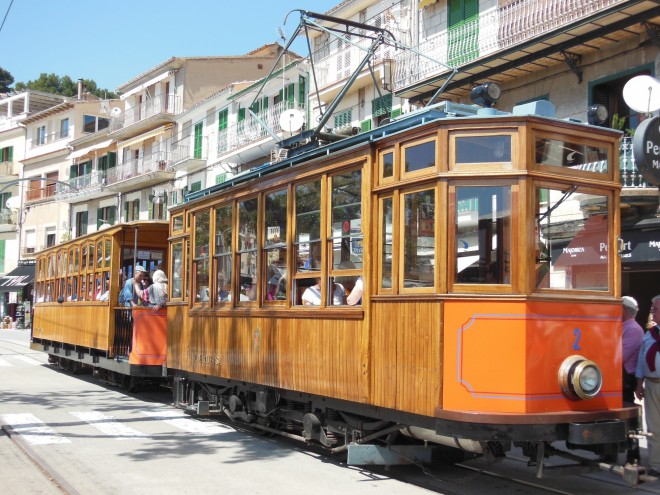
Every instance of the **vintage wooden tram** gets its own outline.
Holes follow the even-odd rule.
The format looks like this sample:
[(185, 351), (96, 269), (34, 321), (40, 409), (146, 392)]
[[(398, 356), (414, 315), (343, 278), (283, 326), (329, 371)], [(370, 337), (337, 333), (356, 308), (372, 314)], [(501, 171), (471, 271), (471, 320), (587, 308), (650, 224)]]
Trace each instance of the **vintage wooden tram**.
[[(411, 444), (445, 445), (496, 458), (517, 444), (542, 470), (544, 456), (581, 448), (612, 457), (624, 447), (628, 433), (637, 427), (639, 409), (622, 405), (620, 271), (617, 244), (619, 228), (618, 132), (534, 114), (539, 108), (549, 114), (548, 105), (528, 105), (508, 114), (445, 102), (399, 118), (371, 131), (329, 142), (291, 139), (285, 143), (289, 155), (189, 196), (185, 204), (171, 208), (168, 256), (161, 261), (170, 278), (170, 301), (167, 307), (167, 357), (163, 365), (172, 381), (175, 405), (202, 414), (222, 414), (265, 430), (320, 443), (335, 452), (349, 451), (349, 462), (372, 463), (379, 457), (396, 463), (394, 451), (422, 460), (429, 449), (414, 450)], [(130, 376), (134, 368), (116, 369), (116, 307), (99, 301), (55, 302), (49, 295), (67, 298), (76, 275), (79, 289), (106, 271), (113, 283), (109, 299), (115, 301), (120, 271), (130, 267), (131, 250), (161, 250), (164, 234), (142, 235), (148, 224), (118, 226), (44, 252), (39, 256), (33, 346), (61, 359), (84, 360)], [(89, 261), (70, 273), (64, 269), (86, 247)], [(320, 305), (303, 304), (305, 290), (318, 291)], [(90, 253), (103, 245), (107, 268)], [(137, 248), (130, 248), (135, 231), (140, 233)]]
[[(192, 195), (184, 205), (171, 209), (170, 256), (173, 283), (169, 314), (167, 367), (174, 376), (175, 402), (183, 407), (219, 412), (268, 430), (284, 430), (373, 462), (395, 429), (407, 436), (497, 457), (516, 443), (541, 467), (553, 441), (614, 456), (638, 421), (638, 407), (622, 407), (618, 235), (619, 227), (618, 132), (534, 114), (553, 110), (545, 102), (517, 108), (513, 116), (446, 102), (400, 118), (377, 129), (323, 145), (289, 140), (289, 156)], [(303, 293), (320, 278), (321, 301), (319, 306), (302, 305)], [(360, 304), (338, 304), (337, 283), (347, 295), (363, 286)], [(377, 445), (360, 448), (355, 445), (375, 439)]]
[(104, 229), (43, 251), (37, 255), (34, 316), (31, 347), (49, 353), (51, 362), (73, 372), (89, 367), (102, 378), (130, 389), (141, 379), (161, 377), (166, 353), (166, 312), (142, 308), (131, 309), (119, 304), (119, 293), (126, 278), (132, 277), (134, 268), (137, 264), (150, 271), (160, 268), (167, 269), (167, 248), (168, 222), (134, 222)]

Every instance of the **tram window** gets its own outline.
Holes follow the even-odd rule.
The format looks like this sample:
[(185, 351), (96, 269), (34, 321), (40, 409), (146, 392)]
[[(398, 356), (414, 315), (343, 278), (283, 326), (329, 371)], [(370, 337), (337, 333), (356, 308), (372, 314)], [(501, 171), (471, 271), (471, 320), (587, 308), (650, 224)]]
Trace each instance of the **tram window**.
[(74, 250), (74, 256), (73, 254), (74, 260), (74, 270), (76, 273), (79, 272), (80, 268), (80, 250), (77, 246)]
[(110, 267), (111, 255), (111, 251), (112, 243), (111, 239), (106, 239), (105, 242), (104, 258), (104, 262), (103, 264), (104, 268), (108, 268)]
[(215, 261), (216, 295), (215, 300), (219, 303), (228, 302), (232, 300), (232, 243), (233, 221), (233, 209), (232, 205), (227, 205), (215, 209), (215, 249), (216, 263)]
[(382, 176), (384, 179), (393, 177), (394, 169), (394, 154), (391, 150), (382, 154), (381, 158)]
[(194, 247), (193, 274), (195, 282), (195, 303), (206, 303), (210, 300), (209, 287), (209, 240), (210, 218), (210, 213), (208, 210), (195, 214), (194, 221), (195, 228)]
[(239, 300), (244, 301), (256, 301), (258, 284), (257, 241), (258, 198), (252, 198), (239, 203), (239, 225), (238, 234), (239, 256), (240, 296)]
[(427, 190), (404, 194), (403, 199), (403, 208), (405, 220), (403, 246), (403, 288), (434, 287), (435, 249), (435, 190)]
[(321, 184), (319, 180), (295, 186), (295, 203), (296, 220), (294, 245), (296, 264), (296, 271), (301, 272), (315, 272), (321, 270), (321, 248), (320, 235), (321, 213), (320, 207), (321, 203)]
[(96, 264), (96, 268), (99, 269), (102, 267), (103, 253), (103, 244), (101, 240), (100, 239), (97, 243), (96, 253), (97, 257)]
[(286, 246), (287, 234), (287, 205), (288, 191), (284, 189), (264, 195), (265, 240), (264, 253), (264, 265), (266, 269), (263, 288), (266, 295), (265, 299), (269, 301), (286, 301), (287, 250)]
[(607, 148), (577, 143), (565, 140), (538, 137), (535, 142), (536, 158), (536, 163), (540, 165), (547, 165), (567, 168), (584, 171), (607, 174), (609, 170), (608, 163), (608, 150)]
[(74, 269), (74, 251), (72, 248), (69, 252), (68, 259), (68, 264), (69, 262), (68, 268), (68, 272), (69, 274), (73, 273)]
[(79, 300), (81, 301), (85, 301), (86, 299), (86, 285), (85, 281), (86, 279), (86, 275), (82, 275), (79, 277), (80, 283), (80, 293)]
[(87, 264), (87, 247), (85, 246), (82, 247), (81, 260), (81, 270), (86, 270)]
[(609, 226), (608, 216), (609, 202), (607, 196), (588, 193), (576, 187), (562, 189), (552, 189), (538, 188), (537, 193), (535, 240), (537, 248), (535, 253), (536, 287), (542, 289), (585, 290), (607, 291), (609, 287), (608, 269), (609, 271), (608, 252)]
[(172, 217), (172, 231), (176, 233), (181, 233), (184, 229), (184, 219), (183, 215), (177, 215)]
[(455, 161), (457, 164), (480, 163), (511, 163), (511, 153), (512, 139), (511, 135), (480, 135), (478, 136), (457, 136), (455, 140)]
[(435, 140), (404, 147), (403, 153), (404, 153), (405, 172), (407, 173), (422, 170), (428, 168), (435, 167), (436, 161), (436, 145)]
[(89, 270), (93, 270), (94, 266), (94, 245), (95, 244), (91, 243), (88, 246), (88, 268)]
[(391, 289), (392, 285), (393, 233), (393, 199), (390, 197), (383, 199), (381, 209), (382, 207), (381, 216), (382, 220), (380, 237), (381, 243), (381, 253), (380, 286), (384, 289)]
[(362, 185), (360, 169), (332, 177), (332, 269), (351, 268), (361, 268), (363, 257), (362, 212), (361, 189)]
[(183, 295), (184, 280), (183, 277), (183, 268), (184, 264), (183, 259), (183, 242), (181, 241), (172, 244), (172, 257), (171, 264), (172, 268), (170, 286), (171, 284), (171, 299), (181, 299)]
[(473, 186), (473, 187), (456, 187), (455, 236), (455, 282), (470, 284), (511, 284), (511, 261), (510, 257), (512, 242), (511, 213), (511, 186)]

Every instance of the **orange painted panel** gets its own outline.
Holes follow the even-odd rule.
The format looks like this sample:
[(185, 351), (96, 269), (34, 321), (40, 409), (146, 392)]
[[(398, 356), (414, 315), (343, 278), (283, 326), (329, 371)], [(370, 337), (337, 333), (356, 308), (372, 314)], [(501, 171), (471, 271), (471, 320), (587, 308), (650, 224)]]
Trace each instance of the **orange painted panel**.
[[(472, 301), (450, 302), (445, 302), (445, 361), (443, 389), (443, 407), (448, 410), (516, 413), (573, 410), (591, 410), (621, 406), (621, 311), (619, 305), (561, 303), (557, 302), (481, 302), (477, 305)], [(558, 372), (562, 362), (568, 357), (576, 354), (595, 361), (603, 373), (603, 387), (596, 399), (573, 401), (564, 396), (558, 382)]]
[(133, 331), (132, 348), (129, 357), (129, 363), (136, 365), (161, 365), (165, 359), (167, 351), (167, 313), (165, 309), (155, 310), (148, 308), (133, 308)]

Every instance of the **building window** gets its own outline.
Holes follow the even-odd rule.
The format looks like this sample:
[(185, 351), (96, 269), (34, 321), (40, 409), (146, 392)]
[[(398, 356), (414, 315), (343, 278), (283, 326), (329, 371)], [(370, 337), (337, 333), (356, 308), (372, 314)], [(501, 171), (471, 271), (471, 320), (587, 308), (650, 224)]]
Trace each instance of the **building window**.
[(37, 128), (36, 141), (37, 146), (40, 146), (46, 144), (46, 127), (45, 125)]
[(57, 171), (46, 174), (46, 178), (51, 180), (46, 181), (45, 193), (45, 197), (52, 197), (56, 195), (57, 189), (56, 182), (52, 182), (58, 180), (59, 174)]
[(60, 121), (60, 139), (65, 138), (69, 136), (69, 120), (70, 119), (66, 118)]
[(107, 128), (109, 124), (109, 119), (90, 115), (83, 115), (83, 132), (88, 133), (93, 133), (103, 129)]
[(10, 147), (0, 148), (0, 163), (7, 162), (13, 162), (13, 146), (8, 146)]
[(112, 206), (100, 208), (97, 211), (97, 229), (101, 227), (103, 224), (114, 225), (116, 212), (116, 207)]
[(352, 109), (347, 109), (338, 113), (334, 117), (334, 128), (339, 129), (351, 125), (352, 121)]
[(201, 190), (202, 185), (201, 181), (198, 181), (191, 184), (189, 192), (191, 193), (196, 192)]
[(46, 230), (45, 237), (46, 247), (51, 247), (55, 245), (56, 241), (56, 231), (55, 227), (47, 227)]
[(76, 238), (87, 234), (88, 216), (88, 211), (83, 211), (85, 212), (80, 212), (76, 213), (75, 221), (76, 223)]
[(139, 220), (140, 202), (139, 198), (132, 201), (128, 201), (124, 203), (124, 221), (129, 222)]

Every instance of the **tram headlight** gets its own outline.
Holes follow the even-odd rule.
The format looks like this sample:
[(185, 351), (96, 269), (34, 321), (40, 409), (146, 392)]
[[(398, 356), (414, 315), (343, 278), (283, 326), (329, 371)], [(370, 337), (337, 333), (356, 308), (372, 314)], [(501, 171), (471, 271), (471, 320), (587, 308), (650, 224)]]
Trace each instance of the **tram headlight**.
[(567, 357), (560, 367), (558, 375), (559, 384), (564, 394), (569, 398), (573, 400), (582, 399), (590, 399), (596, 396), (599, 392), (602, 386), (602, 372), (596, 363), (583, 357), (578, 355)]

